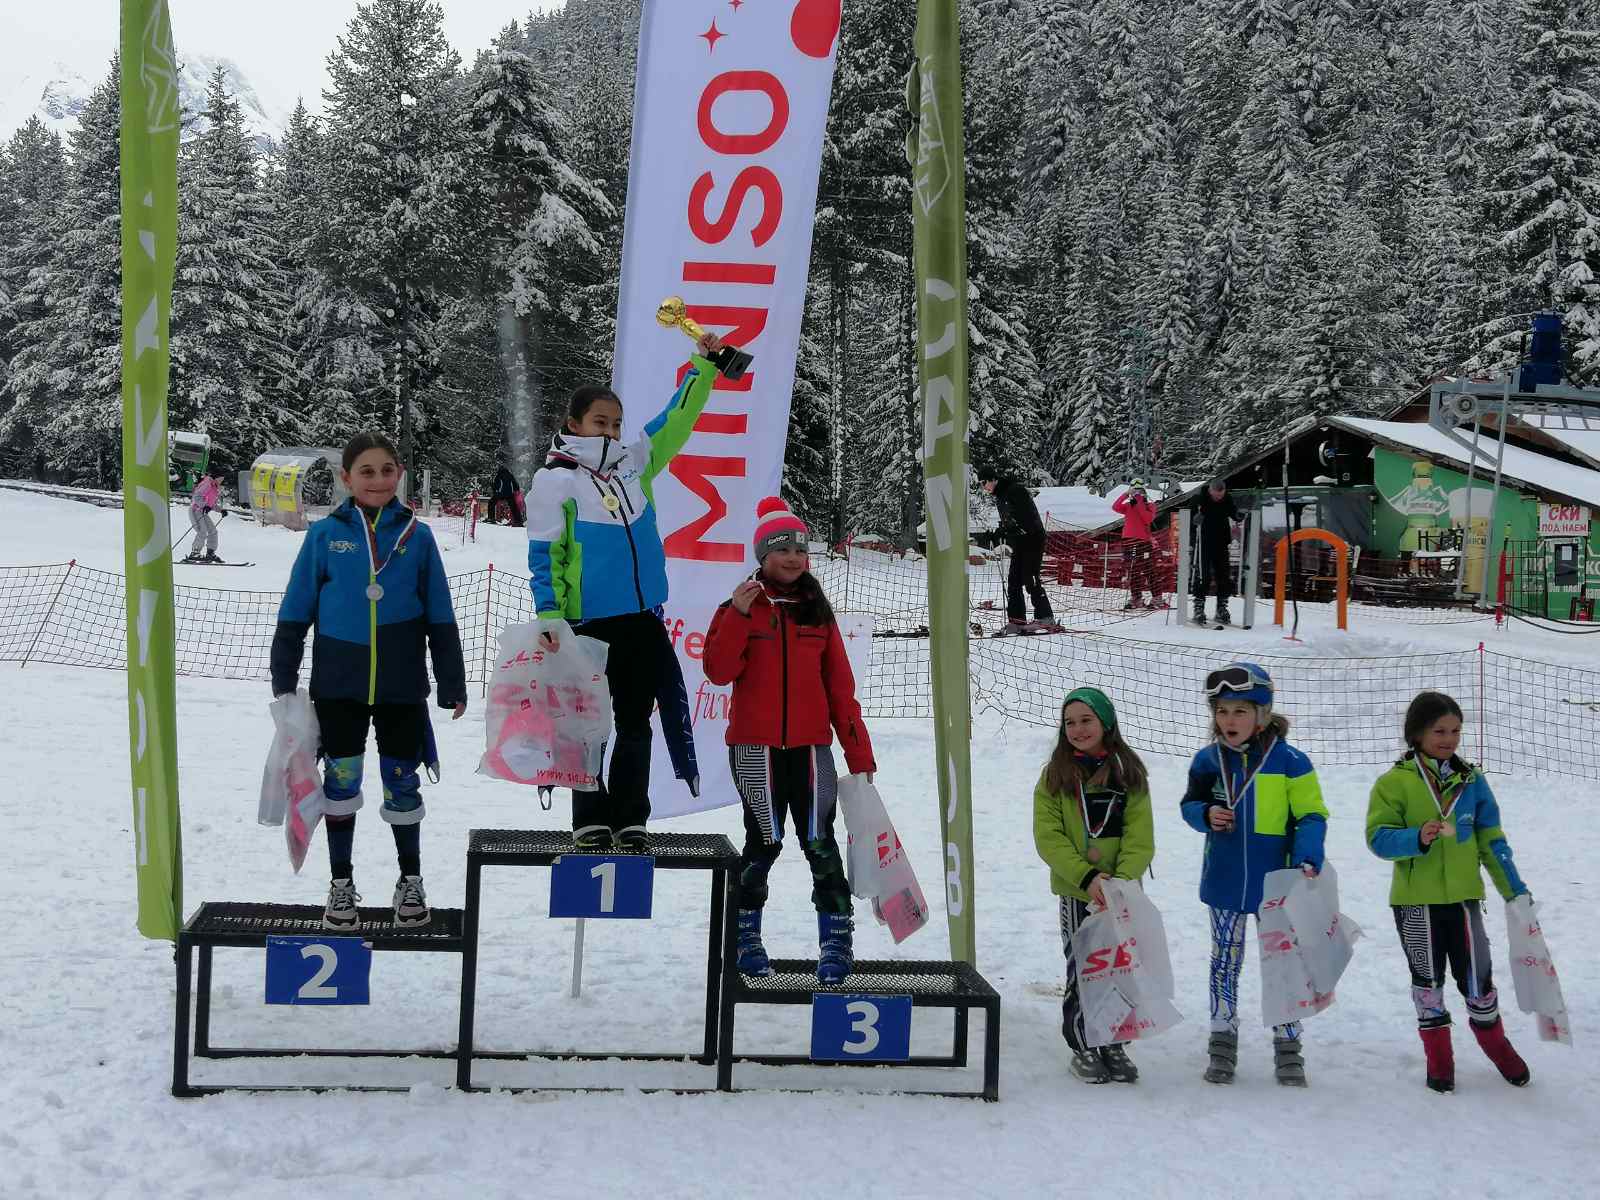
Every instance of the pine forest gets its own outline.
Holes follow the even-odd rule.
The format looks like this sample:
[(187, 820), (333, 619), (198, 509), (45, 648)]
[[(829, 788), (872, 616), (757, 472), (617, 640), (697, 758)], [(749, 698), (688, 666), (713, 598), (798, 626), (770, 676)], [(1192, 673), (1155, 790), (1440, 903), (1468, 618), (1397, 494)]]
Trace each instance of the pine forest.
[[(1531, 313), (1553, 307), (1565, 317), (1571, 379), (1600, 381), (1600, 2), (1578, 0), (963, 0), (971, 363), (971, 459), (975, 469), (1098, 490), (1155, 468), (1195, 479), (1311, 413), (1381, 414), (1441, 372), (1492, 372), (1513, 361)], [(337, 445), (364, 426), (403, 438), (442, 496), (485, 486), (503, 461), (527, 484), (575, 385), (608, 379), (625, 211), (639, 0), (567, 0), (564, 10), (510, 24), (468, 63), (447, 43), (437, 0), (370, 0), (328, 53), (330, 89), (262, 153), (220, 69), (180, 156), (180, 242), (172, 323), (171, 427), (210, 433), (214, 462), (231, 475), (273, 445)], [(908, 543), (921, 518), (906, 96), (916, 6), (904, 0), (847, 0), (824, 156), (783, 486), (802, 517), (834, 536), (870, 529)], [(33, 119), (0, 148), (0, 474), (103, 487), (120, 483), (118, 65), (115, 61), (64, 140)]]

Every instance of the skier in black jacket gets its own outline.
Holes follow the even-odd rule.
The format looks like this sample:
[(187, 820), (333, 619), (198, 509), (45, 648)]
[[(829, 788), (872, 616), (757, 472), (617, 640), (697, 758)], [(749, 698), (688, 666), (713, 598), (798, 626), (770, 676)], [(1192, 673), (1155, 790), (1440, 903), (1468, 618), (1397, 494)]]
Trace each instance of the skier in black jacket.
[[(1046, 541), (1044, 526), (1030, 491), (1017, 480), (1001, 476), (991, 476), (981, 480), (983, 489), (994, 498), (999, 514), (999, 534), (1012, 551), (1007, 580), (1007, 623), (1000, 636), (1058, 631), (1042, 581), (1041, 572)], [(1025, 621), (1024, 586), (1032, 602), (1034, 620)]]
[(1199, 568), (1194, 577), (1193, 620), (1197, 623), (1205, 622), (1205, 601), (1209, 586), (1216, 594), (1216, 621), (1220, 624), (1231, 623), (1228, 601), (1232, 593), (1230, 549), (1235, 527), (1242, 515), (1223, 479), (1212, 480), (1193, 503), (1199, 556)]

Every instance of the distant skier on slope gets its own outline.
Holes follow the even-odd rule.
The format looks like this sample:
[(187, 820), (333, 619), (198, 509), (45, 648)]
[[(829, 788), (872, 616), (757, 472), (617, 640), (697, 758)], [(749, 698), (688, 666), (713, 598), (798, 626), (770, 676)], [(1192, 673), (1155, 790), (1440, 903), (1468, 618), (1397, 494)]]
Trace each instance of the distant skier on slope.
[(198, 562), (213, 563), (220, 561), (217, 552), (218, 544), (217, 523), (212, 520), (209, 514), (220, 507), (220, 476), (208, 473), (203, 475), (192, 493), (189, 510), (190, 521), (194, 532), (194, 539), (190, 551), (182, 561), (192, 563)]
[[(979, 477), (983, 489), (994, 498), (999, 514), (998, 533), (1012, 551), (1007, 577), (1007, 624), (1000, 632), (1000, 636), (1058, 631), (1049, 599), (1042, 582), (1041, 572), (1046, 543), (1045, 529), (1031, 494), (1018, 480), (991, 472)], [(1024, 587), (1032, 601), (1033, 621), (1026, 621), (1023, 596)]]

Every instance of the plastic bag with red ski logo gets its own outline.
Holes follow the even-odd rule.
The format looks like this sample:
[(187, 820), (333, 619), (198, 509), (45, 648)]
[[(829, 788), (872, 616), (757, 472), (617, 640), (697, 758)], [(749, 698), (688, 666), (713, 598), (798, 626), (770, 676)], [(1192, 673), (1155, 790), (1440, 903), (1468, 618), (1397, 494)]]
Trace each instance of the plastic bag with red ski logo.
[(579, 635), (563, 638), (555, 651), (540, 641), (537, 623), (509, 625), (500, 634), (494, 672), (489, 682), (486, 713), (486, 749), (478, 767), (478, 773), (516, 783), (594, 791), (612, 726), (612, 706), (604, 669), (609, 648), (605, 642)]
[(1353, 943), (1362, 934), (1358, 925), (1339, 911), (1338, 880), (1332, 865), (1326, 862), (1315, 880), (1296, 867), (1269, 872), (1264, 878), (1262, 907), (1258, 910), (1258, 941), (1261, 962), (1263, 1022), (1270, 1027), (1305, 1019), (1324, 1010), (1334, 1002), (1336, 985), (1353, 954)]
[(1519, 1010), (1536, 1014), (1540, 1039), (1572, 1045), (1572, 1034), (1559, 978), (1541, 927), (1538, 909), (1531, 896), (1525, 893), (1505, 903), (1511, 972)]
[(847, 827), (846, 865), (852, 893), (860, 899), (871, 901), (876, 919), (888, 927), (897, 945), (928, 922), (928, 906), (908, 857), (876, 788), (862, 775), (849, 775), (838, 781), (839, 806)]
[(1096, 1047), (1150, 1038), (1180, 1023), (1184, 1019), (1173, 1003), (1174, 979), (1161, 914), (1135, 882), (1109, 879), (1102, 883), (1107, 908), (1091, 914), (1071, 935), (1087, 1044)]
[(284, 825), (287, 849), (293, 870), (298, 873), (303, 865), (317, 824), (324, 814), (325, 800), (318, 760), (320, 732), (314, 708), (308, 694), (300, 690), (274, 698), (268, 707), (276, 729), (264, 768), (258, 810), (258, 824)]

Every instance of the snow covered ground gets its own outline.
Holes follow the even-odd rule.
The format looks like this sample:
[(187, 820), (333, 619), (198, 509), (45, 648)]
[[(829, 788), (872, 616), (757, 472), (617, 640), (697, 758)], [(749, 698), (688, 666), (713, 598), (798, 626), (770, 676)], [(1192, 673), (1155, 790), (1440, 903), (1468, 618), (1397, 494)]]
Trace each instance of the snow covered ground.
[[(409, 1094), (254, 1094), (182, 1101), (171, 1099), (172, 950), (134, 933), (124, 685), (116, 673), (1, 664), (0, 683), (14, 698), (6, 736), (9, 828), (0, 902), (18, 917), (0, 948), (1, 1075), (0, 1193), (8, 1197), (431, 1196), (802, 1194), (941, 1197), (1058, 1195), (1092, 1186), (1107, 1196), (1580, 1196), (1593, 1187), (1600, 941), (1585, 899), (1600, 850), (1589, 781), (1496, 777), (1506, 826), (1561, 969), (1577, 1045), (1541, 1045), (1511, 997), (1499, 900), (1487, 907), (1509, 1030), (1535, 1073), (1530, 1089), (1509, 1089), (1459, 1027), (1457, 1094), (1442, 1098), (1425, 1090), (1405, 967), (1386, 903), (1388, 870), (1361, 843), (1370, 769), (1324, 768), (1331, 858), (1339, 865), (1346, 909), (1368, 932), (1333, 1007), (1307, 1026), (1308, 1092), (1284, 1091), (1271, 1082), (1269, 1032), (1246, 1023), (1239, 1082), (1229, 1090), (1204, 1085), (1206, 920), (1196, 896), (1201, 841), (1177, 816), (1185, 761), (1153, 756), (1158, 851), (1148, 891), (1165, 915), (1185, 1024), (1133, 1051), (1144, 1075), (1138, 1086), (1090, 1089), (1069, 1078), (1059, 1027), (1060, 948), (1046, 871), (1031, 848), (1031, 790), (1052, 741), (1049, 731), (981, 717), (974, 728), (978, 966), (1004, 997), (1000, 1104), (894, 1096), (889, 1088), (939, 1086), (933, 1072), (737, 1067), (735, 1096), (638, 1092), (458, 1095), (444, 1060), (197, 1061), (193, 1079), (414, 1084)], [(488, 872), (478, 991), (478, 1040), (488, 1048), (692, 1049), (702, 1035), (706, 876), (663, 872), (651, 923), (589, 924), (584, 996), (568, 999), (572, 922), (546, 918), (547, 872)], [(320, 901), (326, 888), (320, 839), (304, 876), (290, 874), (279, 831), (254, 824), (259, 765), (270, 736), (264, 683), (184, 678), (177, 683), (187, 900)], [(217, 1044), (453, 1045), (459, 981), (456, 956), (377, 954), (370, 1009), (266, 1008), (260, 951), (218, 950), (213, 1023)], [(460, 905), (468, 829), (561, 825), (565, 797), (546, 815), (527, 792), (471, 773), (483, 744), (481, 708), (464, 720), (437, 724), (446, 775), (429, 793), (423, 864), (434, 904)], [(946, 954), (930, 723), (882, 720), (874, 724), (882, 790), (936, 911), (933, 923), (900, 947), (868, 919), (857, 934), (861, 956), (923, 958)], [(0, 565), (67, 559), (120, 570), (120, 512), (0, 491)], [(480, 1083), (710, 1086), (711, 1070), (696, 1065), (516, 1063), (479, 1064)], [(229, 520), (222, 552), (261, 567), (208, 573), (216, 587), (280, 588), (298, 537)], [(774, 871), (768, 942), (776, 954), (815, 952), (806, 868), (792, 846)], [(804, 1051), (805, 1009), (740, 1007), (738, 1051)], [(369, 904), (386, 902), (394, 874), (390, 836), (370, 810), (357, 824), (356, 875)], [(475, 548), (445, 551), (451, 571), (519, 564), (520, 531), (490, 530)], [(668, 826), (738, 835), (738, 813), (726, 808)], [(936, 1013), (914, 1024), (913, 1049), (937, 1052), (949, 1025)], [(1400, 627), (1395, 639), (1478, 639), (1483, 633)], [(1260, 1011), (1253, 951), (1244, 973), (1243, 1011)], [(1160, 618), (1145, 618), (1136, 637), (1173, 637)], [(788, 1085), (832, 1089), (812, 1096), (774, 1090)]]

